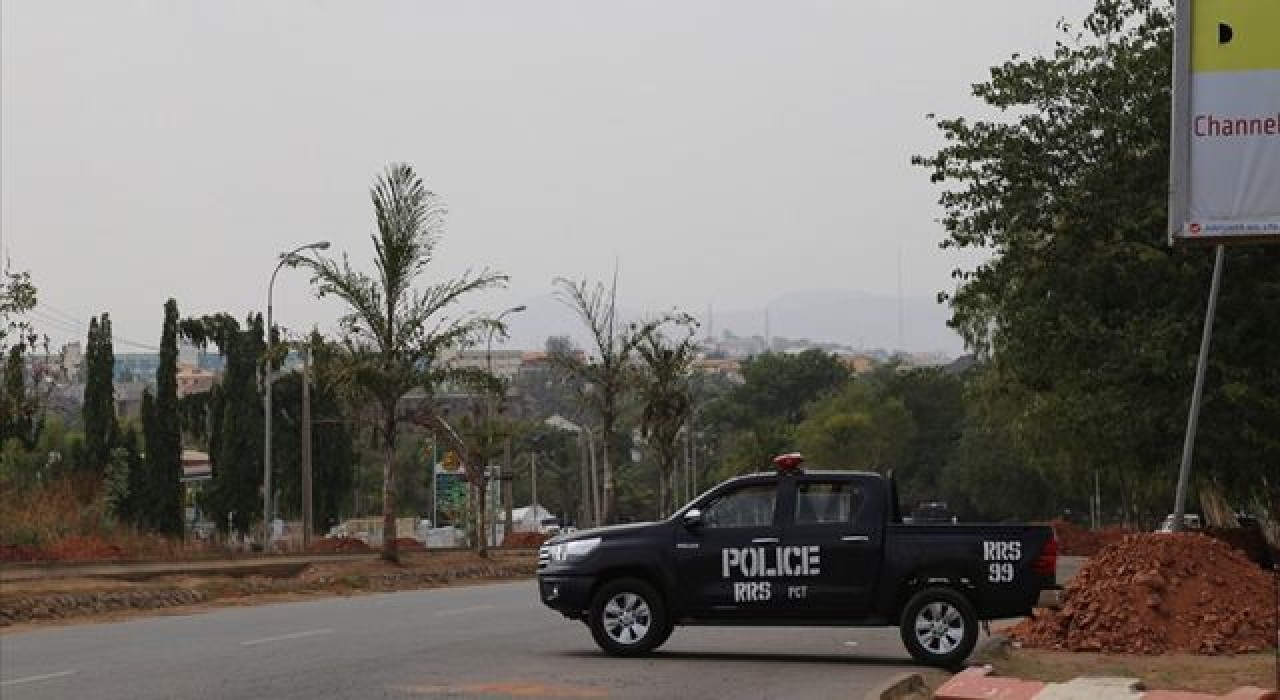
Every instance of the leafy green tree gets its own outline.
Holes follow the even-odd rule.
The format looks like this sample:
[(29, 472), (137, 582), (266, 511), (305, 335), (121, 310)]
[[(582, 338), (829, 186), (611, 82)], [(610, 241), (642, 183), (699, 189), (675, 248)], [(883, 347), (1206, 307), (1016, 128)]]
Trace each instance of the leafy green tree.
[(849, 369), (836, 356), (818, 349), (811, 349), (795, 354), (766, 352), (749, 358), (742, 363), (741, 372), (744, 382), (734, 393), (733, 402), (744, 408), (750, 417), (776, 416), (789, 425), (798, 424), (804, 417), (805, 405), (838, 391), (850, 377)]
[(114, 358), (111, 321), (108, 314), (103, 313), (100, 318), (92, 318), (89, 325), (85, 356), (86, 380), (82, 413), (85, 436), (85, 456), (86, 466), (96, 471), (118, 464), (112, 451), (119, 439), (113, 380)]
[[(1171, 502), (1210, 274), (1211, 258), (1205, 251), (1172, 249), (1166, 244), (1171, 44), (1171, 15), (1167, 4), (1140, 0), (1101, 0), (1079, 29), (1071, 29), (1050, 55), (1011, 59), (991, 70), (991, 79), (974, 87), (974, 95), (1003, 116), (987, 120), (944, 119), (937, 122), (948, 145), (933, 155), (914, 159), (942, 186), (944, 247), (980, 249), (993, 257), (972, 269), (956, 271), (960, 286), (950, 296), (952, 323), (970, 346), (989, 357), (992, 390), (1021, 398), (1012, 429), (1036, 469), (1060, 476), (1081, 497), (1100, 467), (1121, 483), (1128, 515), (1164, 511)], [(1261, 359), (1280, 355), (1280, 249), (1243, 246), (1229, 250), (1195, 457), (1202, 475), (1221, 480), (1229, 493), (1242, 500), (1262, 490), (1273, 503), (1280, 498), (1280, 482), (1267, 476), (1280, 461), (1280, 368)]]
[[(232, 528), (246, 533), (259, 515), (263, 466), (263, 420), (261, 394), (258, 383), (259, 369), (265, 357), (264, 327), (261, 315), (249, 315), (245, 328), (227, 313), (183, 321), (181, 334), (198, 347), (204, 348), (213, 342), (225, 361), (223, 377), (210, 393), (207, 401), (208, 419), (208, 446), (214, 476), (201, 504), (224, 533)], [(203, 417), (195, 416), (187, 422), (204, 423)]]
[(796, 429), (797, 443), (810, 462), (821, 467), (886, 472), (902, 465), (907, 458), (916, 429), (911, 416), (900, 399), (881, 397), (868, 382), (850, 381), (839, 393), (813, 403), (809, 408), (807, 417)]
[(904, 370), (891, 363), (872, 375), (871, 381), (879, 385), (881, 396), (899, 399), (910, 416), (915, 430), (904, 459), (894, 467), (903, 503), (932, 500), (938, 500), (943, 470), (954, 458), (963, 434), (966, 408), (964, 379), (941, 368), (919, 368)]
[[(315, 332), (308, 340), (313, 352), (311, 401), (312, 433), (313, 522), (318, 533), (327, 530), (327, 525), (336, 520), (350, 497), (357, 454), (349, 424), (350, 416), (340, 396), (334, 364), (338, 357), (335, 349), (325, 343), (319, 334)], [(273, 463), (280, 475), (277, 481), (283, 503), (288, 504), (290, 512), (300, 512), (302, 499), (301, 470), (301, 373), (291, 373), (278, 378), (275, 388), (273, 441), (276, 457)]]
[(311, 268), (320, 296), (335, 296), (350, 308), (342, 323), (344, 332), (343, 377), (378, 407), (383, 459), (383, 558), (397, 562), (396, 531), (395, 454), (400, 417), (398, 406), (402, 397), (415, 386), (430, 390), (449, 373), (442, 363), (446, 351), (472, 343), (481, 332), (494, 328), (495, 321), (477, 316), (449, 316), (449, 311), (466, 295), (505, 284), (507, 276), (486, 270), (429, 285), (420, 291), (413, 288), (432, 260), (442, 232), (445, 209), (439, 198), (428, 190), (409, 165), (395, 163), (378, 179), (371, 191), (378, 231), (374, 236), (374, 275), (355, 270), (345, 256), (342, 260), (297, 258), (294, 263)]
[(45, 382), (48, 370), (42, 365), (33, 365), (29, 375), (27, 369), (29, 355), (42, 346), (47, 356), (48, 342), (23, 315), (37, 307), (37, 290), (28, 272), (12, 272), (6, 263), (4, 273), (0, 280), (0, 356), (4, 360), (3, 385), (0, 389), (0, 444), (16, 441), (22, 449), (31, 450), (38, 444), (43, 427), (52, 384)]
[(688, 331), (683, 338), (672, 341), (656, 330), (644, 336), (636, 350), (644, 366), (639, 392), (643, 406), (640, 426), (645, 439), (655, 454), (659, 473), (658, 516), (663, 518), (674, 509), (672, 478), (681, 449), (680, 438), (690, 415), (692, 403), (690, 395), (689, 376), (698, 348), (693, 335), (697, 326), (689, 317), (682, 326)]
[(796, 449), (796, 427), (804, 420), (806, 405), (837, 393), (850, 378), (850, 371), (837, 357), (816, 348), (795, 354), (765, 353), (748, 358), (741, 365), (742, 383), (707, 403), (702, 420), (716, 435), (715, 440), (721, 454), (719, 467), (710, 475), (716, 479), (764, 468), (775, 455)]

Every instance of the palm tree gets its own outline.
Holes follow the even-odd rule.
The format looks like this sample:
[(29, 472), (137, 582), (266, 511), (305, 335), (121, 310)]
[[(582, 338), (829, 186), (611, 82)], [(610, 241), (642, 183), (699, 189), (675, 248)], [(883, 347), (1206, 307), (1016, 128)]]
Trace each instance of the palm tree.
[(599, 524), (607, 524), (615, 514), (616, 494), (611, 453), (621, 408), (620, 403), (633, 384), (632, 358), (637, 346), (643, 338), (671, 320), (670, 315), (643, 323), (618, 324), (616, 303), (616, 270), (612, 287), (607, 287), (602, 283), (591, 284), (587, 280), (575, 281), (560, 277), (554, 280), (559, 299), (579, 316), (580, 320), (586, 325), (595, 346), (590, 361), (582, 362), (575, 356), (552, 354), (551, 359), (561, 369), (588, 387), (583, 397), (600, 418), (603, 492)]
[(428, 391), (452, 374), (441, 357), (446, 351), (471, 345), (486, 332), (501, 325), (494, 320), (472, 314), (446, 315), (446, 311), (470, 292), (504, 286), (509, 277), (486, 269), (414, 289), (414, 285), (431, 261), (442, 234), (445, 209), (441, 199), (427, 189), (409, 164), (393, 164), (378, 178), (370, 192), (376, 215), (377, 233), (371, 236), (374, 248), (374, 275), (352, 269), (346, 254), (341, 260), (296, 258), (292, 263), (311, 268), (318, 295), (339, 297), (350, 309), (341, 320), (343, 331), (342, 374), (350, 386), (375, 405), (383, 452), (383, 559), (398, 562), (395, 521), (394, 464), (400, 399), (411, 389), (422, 387)]
[(679, 444), (680, 434), (690, 415), (692, 405), (689, 384), (690, 371), (697, 352), (697, 345), (694, 336), (696, 323), (687, 316), (677, 320), (687, 333), (684, 338), (672, 342), (657, 331), (646, 334), (636, 348), (645, 368), (640, 381), (640, 394), (642, 401), (641, 430), (644, 437), (654, 450), (660, 473), (658, 511), (658, 517), (666, 517), (672, 506), (672, 476), (680, 449)]

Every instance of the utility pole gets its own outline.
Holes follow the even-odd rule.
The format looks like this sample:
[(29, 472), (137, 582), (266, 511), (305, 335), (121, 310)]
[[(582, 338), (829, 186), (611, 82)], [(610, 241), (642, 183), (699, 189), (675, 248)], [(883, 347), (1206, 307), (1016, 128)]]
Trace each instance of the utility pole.
[(302, 540), (304, 550), (309, 551), (313, 529), (313, 483), (312, 460), (311, 407), (310, 401), (311, 361), (311, 347), (307, 345), (302, 354), (303, 364), (302, 379), (301, 453), (303, 498), (302, 509), (303, 531)]
[(537, 471), (536, 456), (536, 452), (530, 451), (530, 458), (531, 480), (531, 492), (532, 502), (536, 518), (538, 515)]
[(585, 426), (579, 430), (579, 437), (581, 460), (581, 509), (583, 522), (578, 524), (581, 529), (594, 525), (593, 518), (594, 509), (592, 503), (592, 498), (588, 452)]
[[(504, 443), (503, 462), (500, 469), (501, 477), (511, 479), (514, 475), (514, 471), (511, 458), (512, 445), (511, 436), (508, 434), (505, 439)], [(495, 523), (493, 527), (494, 536), (490, 539), (494, 547), (498, 544), (496, 535), (496, 517), (492, 518)], [(510, 534), (509, 528), (503, 537)], [(510, 516), (506, 520), (510, 523)]]

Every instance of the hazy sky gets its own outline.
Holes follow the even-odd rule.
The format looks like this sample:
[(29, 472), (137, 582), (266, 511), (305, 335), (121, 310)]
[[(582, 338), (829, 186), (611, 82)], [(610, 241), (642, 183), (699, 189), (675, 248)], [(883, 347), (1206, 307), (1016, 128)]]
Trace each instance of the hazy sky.
[[(261, 309), (277, 252), (321, 238), (363, 265), (369, 259), (372, 215), (366, 189), (386, 162), (409, 161), (451, 208), (447, 232), (430, 275), (449, 275), (487, 265), (512, 275), (509, 289), (473, 301), (494, 310), (544, 296), (556, 276), (605, 278), (620, 261), (620, 303), (631, 308), (753, 309), (788, 291), (831, 288), (895, 295), (898, 248), (902, 248), (904, 294), (925, 297), (952, 286), (948, 271), (963, 259), (938, 247), (936, 191), (908, 158), (937, 148), (940, 139), (924, 115), (978, 114), (968, 86), (1013, 52), (1031, 53), (1051, 48), (1058, 18), (1080, 19), (1090, 2), (1009, 0), (856, 2), (812, 0), (635, 2), (288, 0), (227, 2), (3, 0), (2, 7), (2, 218), (4, 253), (36, 277), (47, 320), (111, 312), (119, 336), (155, 345), (165, 298), (176, 297), (184, 314)], [(337, 306), (313, 299), (302, 272), (284, 271), (276, 284), (276, 318), (287, 326), (332, 328)], [(45, 326), (56, 339), (78, 335), (51, 320)]]

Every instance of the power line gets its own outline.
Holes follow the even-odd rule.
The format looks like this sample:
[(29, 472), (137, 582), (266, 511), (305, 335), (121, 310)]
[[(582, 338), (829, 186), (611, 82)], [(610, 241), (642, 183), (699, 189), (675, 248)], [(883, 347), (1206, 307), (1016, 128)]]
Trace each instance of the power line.
[[(43, 323), (53, 326), (65, 332), (72, 332), (82, 336), (87, 332), (88, 324), (67, 313), (41, 302), (28, 313)], [(113, 334), (112, 341), (117, 344), (153, 352), (159, 352), (160, 347), (139, 342)]]

